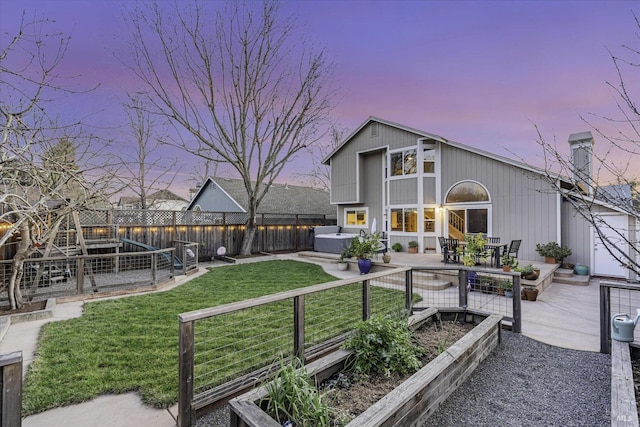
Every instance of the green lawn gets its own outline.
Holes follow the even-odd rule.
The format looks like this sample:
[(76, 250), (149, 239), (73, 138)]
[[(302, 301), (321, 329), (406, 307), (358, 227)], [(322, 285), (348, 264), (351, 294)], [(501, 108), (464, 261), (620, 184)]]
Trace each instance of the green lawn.
[[(23, 413), (28, 414), (40, 412), (51, 408), (89, 400), (101, 394), (138, 391), (145, 403), (157, 407), (169, 407), (177, 401), (178, 345), (178, 314), (194, 310), (228, 303), (335, 280), (333, 276), (326, 274), (320, 266), (294, 261), (269, 261), (219, 267), (170, 291), (85, 304), (83, 317), (46, 324), (41, 331), (36, 360), (29, 367), (23, 392)], [(316, 307), (315, 319), (332, 319), (333, 308), (320, 309)], [(389, 290), (379, 290), (378, 298), (388, 300)], [(394, 292), (401, 303), (403, 297), (401, 292)], [(221, 331), (214, 331), (212, 335), (220, 337)]]

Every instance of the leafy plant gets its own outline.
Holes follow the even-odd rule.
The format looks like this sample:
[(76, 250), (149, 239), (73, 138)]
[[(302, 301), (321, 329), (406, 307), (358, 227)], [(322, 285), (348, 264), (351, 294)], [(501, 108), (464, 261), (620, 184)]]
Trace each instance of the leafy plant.
[(394, 317), (372, 316), (371, 318), (358, 324), (353, 335), (344, 344), (345, 348), (353, 349), (355, 355), (354, 370), (355, 374), (367, 374), (373, 371), (388, 376), (395, 372), (403, 374), (417, 371), (421, 366), (419, 358), (423, 351), (412, 342), (412, 335), (406, 319)]
[(300, 360), (296, 358), (292, 362), (286, 363), (281, 358), (279, 370), (270, 382), (265, 385), (268, 394), (261, 402), (264, 406), (267, 413), (281, 424), (291, 421), (294, 425), (303, 427), (330, 426), (331, 414), (330, 409), (320, 396), (314, 383), (306, 371)]
[(381, 248), (380, 239), (380, 233), (374, 233), (363, 236), (354, 237), (351, 243), (350, 249), (353, 255), (361, 259), (369, 259), (373, 257)]
[[(455, 329), (454, 330), (456, 321), (457, 322), (458, 317), (457, 313), (456, 315), (453, 322), (449, 324), (445, 338), (439, 341), (437, 347), (437, 354), (440, 354), (444, 352), (449, 346), (449, 342), (453, 333)], [(442, 324), (442, 320), (440, 320), (440, 328), (444, 328)]]
[(512, 290), (513, 286), (513, 283), (509, 280), (501, 280), (499, 283), (499, 287), (505, 290), (505, 291)]
[(546, 257), (555, 258), (557, 262), (562, 263), (564, 259), (572, 254), (572, 250), (565, 245), (560, 246), (557, 242), (553, 241), (545, 244), (536, 243), (536, 250), (540, 256)]
[(393, 249), (392, 250), (396, 252), (400, 252), (402, 249), (402, 244), (398, 242), (394, 243), (391, 248)]
[(517, 268), (516, 271), (522, 273), (522, 275), (526, 275), (530, 274), (534, 272), (534, 267), (532, 264), (528, 264), (528, 265), (521, 267)]
[(556, 250), (555, 258), (558, 263), (563, 263), (564, 259), (572, 255), (572, 250), (568, 247), (565, 245), (563, 245)]
[(509, 266), (514, 269), (516, 269), (518, 265), (518, 262), (516, 258), (511, 256), (508, 253), (504, 252), (501, 258), (501, 263), (504, 267), (504, 265)]
[(408, 247), (413, 248), (418, 248), (419, 244), (417, 241), (413, 240), (408, 242)]
[(486, 259), (484, 250), (488, 240), (483, 238), (482, 234), (478, 233), (479, 234), (465, 234), (465, 239), (466, 245), (463, 251), (458, 248), (460, 253), (462, 251), (462, 258), (464, 266), (473, 266), (477, 263)]
[(351, 251), (351, 246), (344, 248), (341, 252), (339, 262), (345, 262), (345, 258), (351, 258), (353, 255)]

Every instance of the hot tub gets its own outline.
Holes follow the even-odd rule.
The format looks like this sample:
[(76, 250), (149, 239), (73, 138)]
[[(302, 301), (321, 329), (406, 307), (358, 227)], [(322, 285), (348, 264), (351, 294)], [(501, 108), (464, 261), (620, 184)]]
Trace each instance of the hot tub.
[(358, 234), (344, 233), (323, 233), (323, 234), (314, 234), (314, 251), (319, 252), (339, 254), (345, 249), (349, 247), (353, 238), (358, 236)]

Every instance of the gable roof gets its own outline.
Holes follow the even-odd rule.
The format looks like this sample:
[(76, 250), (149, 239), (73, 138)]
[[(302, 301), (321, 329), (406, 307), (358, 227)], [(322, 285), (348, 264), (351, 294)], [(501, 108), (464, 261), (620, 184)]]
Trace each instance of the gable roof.
[[(330, 205), (329, 192), (324, 190), (310, 187), (287, 184), (274, 183), (262, 201), (259, 208), (259, 213), (308, 214), (315, 214), (331, 216), (336, 216), (336, 207)], [(210, 177), (194, 196), (187, 207), (188, 210), (193, 208), (199, 198), (203, 197), (209, 182), (215, 183), (234, 201), (246, 212), (248, 208), (248, 197), (242, 180), (228, 178)]]
[[(456, 148), (489, 158), (538, 174), (547, 175), (547, 172), (542, 169), (532, 166), (520, 161), (515, 160), (483, 150), (479, 149), (451, 140), (445, 138), (441, 136), (416, 129), (383, 119), (372, 116), (370, 116), (322, 161), (323, 164), (328, 165), (331, 158), (359, 132), (371, 122), (375, 122), (409, 132), (414, 133), (424, 138), (434, 140)], [(567, 177), (556, 175), (557, 178), (564, 181), (571, 182)]]

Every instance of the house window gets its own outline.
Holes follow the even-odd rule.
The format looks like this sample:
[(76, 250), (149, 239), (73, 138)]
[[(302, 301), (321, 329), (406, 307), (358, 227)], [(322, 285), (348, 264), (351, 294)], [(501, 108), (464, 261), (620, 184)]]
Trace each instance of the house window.
[(418, 232), (418, 217), (416, 208), (396, 208), (391, 210), (391, 231), (410, 232)]
[(367, 215), (368, 213), (366, 208), (364, 209), (349, 209), (345, 210), (345, 226), (367, 226)]
[(487, 190), (481, 185), (475, 182), (469, 181), (463, 181), (453, 186), (448, 193), (446, 197), (446, 203), (458, 203), (481, 202), (489, 202), (489, 196)]
[(424, 232), (435, 232), (435, 226), (436, 212), (435, 208), (424, 208)]
[(435, 173), (435, 158), (436, 154), (434, 149), (424, 149), (423, 154), (423, 172), (426, 173), (431, 173), (429, 174)]
[(417, 170), (417, 166), (416, 149), (408, 150), (400, 152), (392, 153), (390, 157), (391, 161), (391, 168), (392, 176), (398, 176), (403, 175), (416, 174)]

